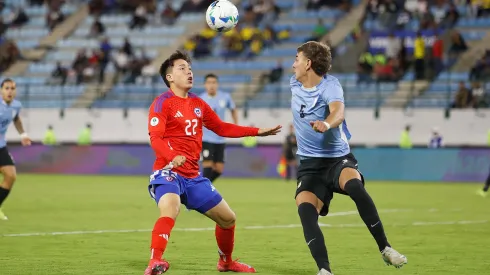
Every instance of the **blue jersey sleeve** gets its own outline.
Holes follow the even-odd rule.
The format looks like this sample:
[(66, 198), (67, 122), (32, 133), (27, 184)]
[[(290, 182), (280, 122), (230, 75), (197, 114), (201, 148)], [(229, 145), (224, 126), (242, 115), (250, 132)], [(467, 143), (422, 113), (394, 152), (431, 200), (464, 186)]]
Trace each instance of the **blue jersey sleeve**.
[(340, 102), (344, 103), (344, 99), (342, 86), (336, 78), (333, 79), (325, 82), (323, 90), (322, 93), (322, 97), (324, 101), (328, 104), (332, 103), (333, 102)]

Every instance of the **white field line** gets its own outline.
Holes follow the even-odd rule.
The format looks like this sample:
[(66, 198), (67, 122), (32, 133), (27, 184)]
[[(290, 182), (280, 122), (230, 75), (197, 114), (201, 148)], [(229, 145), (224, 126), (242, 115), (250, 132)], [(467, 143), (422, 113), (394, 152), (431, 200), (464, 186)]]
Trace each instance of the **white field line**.
[[(43, 236), (72, 235), (99, 234), (128, 233), (151, 232), (153, 229), (126, 229), (124, 230), (105, 230), (83, 231), (53, 232), (17, 233), (19, 234), (2, 234), (1, 237), (20, 237)], [(400, 227), (398, 226), (426, 226), (449, 225), (460, 225), (481, 224), (488, 223), (488, 220), (461, 220), (457, 221), (424, 222), (419, 221), (403, 224), (389, 224), (384, 226)], [(252, 226), (244, 226), (239, 229), (252, 230), (281, 229), (296, 228), (300, 228), (302, 224), (288, 224), (286, 225), (268, 225), (264, 226), (260, 225)], [(322, 227), (335, 228), (358, 227), (365, 227), (365, 224), (360, 223), (348, 224), (330, 224), (318, 223)], [(202, 228), (174, 228), (173, 231), (195, 232), (210, 231), (214, 231), (215, 227), (204, 227)], [(357, 211), (348, 211), (346, 212), (340, 212), (332, 213), (332, 216), (345, 216), (357, 214)], [(410, 210), (392, 209), (385, 210), (380, 210), (379, 212), (391, 213), (396, 212), (405, 212)]]

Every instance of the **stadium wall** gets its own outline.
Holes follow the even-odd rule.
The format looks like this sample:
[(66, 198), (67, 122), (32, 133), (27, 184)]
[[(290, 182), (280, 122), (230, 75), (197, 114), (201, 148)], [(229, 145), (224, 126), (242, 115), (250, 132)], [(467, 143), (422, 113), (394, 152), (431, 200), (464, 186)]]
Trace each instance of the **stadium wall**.
[[(490, 148), (476, 149), (457, 149), (453, 148), (433, 149), (419, 149), (403, 150), (396, 148), (354, 148), (354, 153), (359, 162), (360, 170), (368, 180), (409, 181), (479, 182), (484, 181), (490, 167)], [(34, 145), (30, 147), (22, 147), (17, 145), (9, 147), (20, 173), (90, 174), (101, 175), (150, 175), (154, 158), (154, 153), (148, 145), (97, 145), (81, 147), (68, 145), (51, 147), (40, 145)], [(257, 178), (278, 178), (277, 167), (280, 158), (282, 147), (278, 145), (262, 145), (255, 148), (246, 148), (236, 145), (228, 145), (225, 156), (226, 166), (224, 177)]]
[[(347, 108), (346, 115), (348, 127), (353, 136), (350, 142), (355, 145), (374, 145), (381, 146), (398, 144), (401, 131), (409, 123), (412, 127), (411, 135), (414, 145), (427, 146), (433, 127), (438, 127), (446, 145), (459, 146), (487, 146), (487, 133), (490, 128), (490, 110), (484, 110), (476, 111), (472, 109), (462, 110), (451, 110), (449, 119), (445, 117), (444, 109), (415, 109), (411, 110), (391, 109), (381, 109), (377, 118), (374, 109), (361, 109)], [(125, 112), (121, 109), (65, 109), (62, 114), (59, 110), (25, 109), (21, 113), (21, 117), (30, 136), (36, 141), (41, 141), (48, 125), (53, 125), (58, 142), (75, 142), (80, 131), (88, 121), (93, 124), (92, 137), (94, 142), (103, 143), (148, 143), (147, 124), (147, 109), (130, 109)], [(273, 144), (282, 143), (287, 133), (287, 126), (291, 123), (292, 115), (290, 109), (250, 109), (247, 117), (241, 116), (240, 125), (254, 125), (258, 127), (270, 127), (281, 123), (286, 129), (280, 135), (259, 139), (260, 144)], [(12, 124), (7, 134), (8, 141), (18, 141), (19, 137)], [(241, 141), (233, 138), (230, 143), (238, 143)], [(244, 114), (242, 109), (240, 114)]]

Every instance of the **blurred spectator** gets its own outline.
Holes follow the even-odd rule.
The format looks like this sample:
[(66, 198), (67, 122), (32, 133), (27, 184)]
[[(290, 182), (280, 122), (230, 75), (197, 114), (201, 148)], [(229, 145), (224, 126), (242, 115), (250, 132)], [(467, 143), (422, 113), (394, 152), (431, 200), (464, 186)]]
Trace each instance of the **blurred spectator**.
[(8, 28), (8, 25), (4, 23), (3, 19), (0, 15), (0, 37), (2, 37), (4, 33), (5, 33)]
[(223, 57), (224, 57), (226, 61), (227, 59), (237, 57), (243, 52), (244, 48), (244, 44), (242, 40), (240, 35), (236, 29), (232, 29), (234, 30), (229, 31), (223, 35), (224, 47)]
[(53, 127), (52, 125), (48, 125), (47, 131), (45, 133), (44, 137), (41, 144), (49, 146), (56, 145), (56, 137), (54, 132)]
[(459, 87), (457, 92), (455, 96), (454, 102), (452, 107), (455, 108), (465, 108), (469, 107), (470, 99), (470, 93), (468, 89), (466, 87), (464, 81), (462, 81), (459, 83)]
[(17, 27), (21, 26), (25, 24), (29, 21), (29, 17), (28, 16), (25, 12), (23, 8), (16, 8), (8, 17), (7, 22), (9, 22), (9, 26), (13, 27)]
[(287, 28), (282, 30), (277, 33), (277, 41), (280, 42), (284, 41), (289, 39), (291, 35), (291, 27), (287, 27)]
[(464, 39), (461, 34), (457, 31), (454, 30), (451, 34), (451, 43), (452, 43), (449, 51), (451, 55), (455, 55), (456, 56), (466, 51), (468, 48)]
[(306, 39), (305, 42), (310, 41), (320, 41), (324, 35), (328, 32), (328, 29), (326, 28), (324, 23), (322, 19), (318, 19), (317, 23), (314, 28), (312, 34), (312, 36)]
[(68, 74), (68, 69), (62, 66), (61, 62), (59, 61), (58, 61), (55, 68), (52, 72), (51, 75), (52, 79), (58, 82), (62, 85), (64, 85), (66, 82)]
[(2, 72), (6, 70), (7, 69), (18, 60), (21, 56), (20, 51), (14, 41), (8, 40), (7, 40), (0, 44), (0, 72)]
[(104, 0), (91, 0), (89, 3), (88, 8), (89, 6), (89, 13), (94, 15), (98, 15), (102, 14), (105, 8), (105, 5)]
[[(479, 3), (477, 7), (477, 16), (480, 17), (485, 17), (490, 16), (490, 1), (488, 0), (482, 0), (477, 2), (479, 2)], [(478, 1), (473, 1), (476, 2)]]
[(490, 77), (490, 50), (486, 50), (485, 55), (480, 59), (477, 62), (471, 69), (469, 75), (469, 79), (472, 80), (480, 80), (489, 79)]
[(377, 81), (380, 82), (393, 82), (398, 80), (400, 75), (400, 70), (399, 65), (396, 59), (393, 58), (389, 58), (386, 63), (382, 63), (380, 62), (376, 63), (373, 70)]
[(145, 84), (147, 85), (155, 83), (158, 77), (156, 68), (152, 65), (150, 61), (148, 60), (143, 66), (141, 70), (141, 81)]
[(124, 42), (122, 48), (125, 53), (129, 56), (133, 56), (134, 52), (133, 51), (133, 47), (131, 43), (130, 42), (128, 37), (125, 37)]
[(111, 56), (112, 46), (108, 38), (105, 38), (101, 43), (100, 47), (99, 56), (99, 80), (98, 78), (99, 83), (103, 83), (104, 81), (105, 75), (105, 71), (111, 59)]
[(263, 42), (265, 47), (270, 47), (275, 43), (277, 42), (277, 38), (276, 33), (272, 26), (270, 25), (266, 26), (262, 32), (262, 34)]
[(488, 103), (486, 101), (486, 95), (485, 91), (480, 82), (473, 82), (472, 85), (471, 96), (472, 94), (472, 104), (471, 104), (473, 108), (477, 108), (488, 107)]
[(171, 25), (173, 25), (177, 19), (178, 15), (178, 12), (174, 10), (170, 2), (171, 1), (167, 1), (163, 10), (162, 9), (161, 18), (164, 24)]
[(370, 52), (366, 51), (360, 55), (357, 67), (357, 83), (367, 82), (367, 83), (371, 82), (371, 73), (373, 68), (374, 62), (374, 58)]
[(259, 55), (263, 48), (263, 44), (261, 35), (259, 34), (255, 34), (252, 38), (249, 51), (247, 55), (247, 58), (252, 58), (258, 55)]
[(46, 14), (46, 24), (48, 28), (52, 31), (57, 25), (64, 21), (65, 17), (64, 15), (61, 11), (61, 4), (51, 4), (49, 10)]
[(208, 7), (213, 1), (211, 0), (186, 0), (181, 7), (179, 14), (184, 13), (196, 13), (205, 11)]
[(274, 20), (276, 20), (280, 11), (278, 7), (275, 4), (273, 0), (254, 0), (256, 1), (252, 1), (251, 6), (254, 8), (252, 9), (256, 16), (255, 15), (256, 24), (262, 24), (267, 25), (272, 24)]
[(125, 52), (123, 48), (121, 48), (115, 56), (114, 58), (115, 70), (116, 68), (115, 82), (119, 82), (118, 81), (120, 75), (124, 75), (127, 71), (128, 69), (129, 57)]
[(400, 136), (399, 145), (400, 148), (405, 149), (411, 149), (413, 145), (412, 144), (412, 143), (410, 135), (411, 126), (410, 125), (406, 125)]
[(399, 53), (401, 49), (401, 40), (392, 33), (391, 33), (388, 38), (385, 52), (386, 57), (391, 58), (397, 58)]
[(140, 4), (134, 12), (131, 21), (128, 28), (133, 29), (137, 27), (141, 29), (148, 23), (146, 7), (142, 4)]
[(268, 73), (262, 74), (261, 79), (260, 78), (261, 85), (265, 85), (264, 84), (267, 79), (269, 83), (275, 83), (280, 81), (283, 75), (284, 69), (283, 70), (282, 60), (278, 60), (276, 66)]
[(429, 142), (428, 147), (429, 148), (442, 148), (443, 146), (443, 141), (442, 137), (439, 132), (439, 129), (436, 127), (434, 127), (432, 131), (432, 135)]
[(86, 50), (84, 49), (80, 49), (76, 56), (74, 61), (72, 64), (72, 68), (76, 75), (76, 84), (80, 84), (83, 80), (84, 71), (88, 68), (89, 64), (89, 60), (86, 54)]
[(456, 6), (454, 3), (451, 3), (449, 9), (446, 13), (445, 17), (441, 25), (442, 28), (452, 28), (457, 22), (460, 16)]
[(444, 54), (444, 50), (443, 41), (441, 37), (442, 36), (437, 36), (432, 48), (432, 57), (431, 64), (432, 62), (432, 67), (436, 75), (440, 73), (443, 70), (444, 66), (443, 62)]
[(417, 32), (417, 36), (414, 42), (414, 48), (415, 76), (417, 80), (421, 80), (425, 78), (425, 42), (420, 32)]
[(44, 4), (44, 0), (29, 0), (29, 3), (32, 5), (36, 6), (36, 5), (38, 6), (42, 6)]
[(95, 38), (105, 33), (105, 27), (98, 17), (93, 23), (91, 26), (89, 34), (90, 39), (91, 38)]

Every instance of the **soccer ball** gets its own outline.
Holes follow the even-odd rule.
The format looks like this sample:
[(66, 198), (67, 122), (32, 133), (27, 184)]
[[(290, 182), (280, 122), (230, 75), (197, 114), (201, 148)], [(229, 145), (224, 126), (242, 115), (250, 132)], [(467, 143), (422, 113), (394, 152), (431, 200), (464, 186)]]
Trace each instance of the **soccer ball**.
[(206, 12), (206, 21), (209, 27), (214, 30), (218, 32), (224, 32), (228, 31), (232, 29), (237, 25), (239, 18), (238, 10), (234, 4), (226, 0), (217, 0), (212, 3), (208, 8)]

